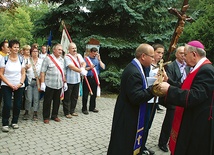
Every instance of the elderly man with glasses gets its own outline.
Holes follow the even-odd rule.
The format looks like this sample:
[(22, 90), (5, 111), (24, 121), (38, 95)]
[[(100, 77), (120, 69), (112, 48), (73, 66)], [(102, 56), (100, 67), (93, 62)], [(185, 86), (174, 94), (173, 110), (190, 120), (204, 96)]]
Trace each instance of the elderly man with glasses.
[[(170, 139), (169, 146), (172, 155), (191, 155), (195, 154), (200, 155), (213, 155), (214, 145), (214, 129), (213, 114), (214, 108), (213, 104), (214, 96), (214, 68), (211, 63), (206, 57), (206, 52), (204, 49), (204, 45), (200, 42), (196, 40), (186, 43), (184, 51), (185, 58), (187, 65), (193, 68), (187, 76), (182, 85), (181, 88), (177, 87), (171, 85), (166, 82), (159, 84), (159, 90), (165, 93), (165, 104), (172, 104), (176, 106)], [(165, 81), (169, 80), (165, 74)], [(173, 100), (175, 102), (170, 102)]]

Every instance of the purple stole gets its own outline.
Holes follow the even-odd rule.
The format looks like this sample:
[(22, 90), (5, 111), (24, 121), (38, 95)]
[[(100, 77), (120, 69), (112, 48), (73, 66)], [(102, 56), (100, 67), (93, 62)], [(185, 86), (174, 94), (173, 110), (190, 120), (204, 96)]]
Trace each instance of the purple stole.
[[(141, 103), (140, 106), (138, 116), (138, 122), (136, 134), (134, 146), (133, 151), (133, 155), (138, 155), (136, 154), (140, 153), (140, 147), (141, 149), (143, 135), (144, 129), (144, 123), (146, 108), (146, 104), (148, 103)], [(143, 85), (142, 86), (142, 90), (146, 89), (146, 83), (144, 75), (143, 75), (141, 70), (137, 63), (136, 63), (133, 59), (131, 63), (139, 70), (140, 74), (141, 73)]]

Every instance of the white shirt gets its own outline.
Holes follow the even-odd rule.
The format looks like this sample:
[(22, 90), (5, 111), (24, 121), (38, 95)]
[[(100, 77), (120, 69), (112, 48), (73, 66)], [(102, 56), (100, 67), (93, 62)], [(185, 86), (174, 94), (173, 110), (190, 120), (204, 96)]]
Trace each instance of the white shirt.
[[(33, 67), (29, 59), (28, 64), (31, 64), (31, 67), (27, 69), (26, 74), (27, 74), (28, 82), (30, 85), (32, 78), (35, 78)], [(37, 63), (35, 65), (37, 75), (39, 78), (40, 73), (43, 60), (39, 58), (38, 57)], [(33, 62), (33, 59), (32, 60)]]
[(0, 61), (1, 63), (1, 59), (4, 57), (1, 55), (0, 55)]
[[(157, 79), (156, 76), (158, 72), (159, 68), (152, 69), (154, 68), (151, 64), (150, 68), (149, 77), (151, 77), (155, 79), (153, 80)], [(147, 102), (149, 103), (154, 103), (154, 98), (152, 98), (152, 99)], [(156, 103), (157, 103), (159, 98), (157, 96)]]
[(39, 56), (39, 58), (43, 60), (47, 55), (47, 53), (43, 54), (44, 53), (40, 53)]
[[(19, 57), (15, 62), (10, 60), (9, 57), (5, 66), (5, 60), (3, 57), (0, 61), (0, 68), (5, 68), (4, 75), (7, 80), (12, 84), (14, 85), (18, 85), (20, 83), (21, 77), (21, 69), (25, 67), (25, 65), (24, 60), (22, 64), (21, 63), (19, 59)], [(2, 85), (8, 85), (2, 81), (1, 84)], [(24, 87), (24, 84), (21, 86)]]
[(181, 63), (177, 61), (177, 60), (176, 58), (176, 62), (180, 70), (181, 76), (182, 74), (181, 82), (182, 84), (185, 79), (186, 77), (186, 73), (185, 66), (186, 68), (186, 63), (181, 64)]
[(205, 57), (201, 59), (200, 58), (200, 62), (199, 60), (198, 62), (195, 66), (191, 71), (190, 73), (191, 73), (197, 69), (199, 67), (200, 67), (201, 64), (206, 60), (208, 59)]
[(80, 73), (76, 72), (72, 70), (68, 67), (70, 65), (75, 66), (74, 62), (73, 61), (74, 60), (77, 65), (76, 68), (78, 65), (79, 69), (81, 67), (80, 64), (84, 62), (84, 61), (83, 57), (79, 54), (77, 54), (78, 59), (70, 54), (69, 55), (74, 59), (72, 60), (70, 57), (66, 55), (64, 58), (66, 66), (66, 77), (67, 83), (71, 84), (75, 84), (80, 83)]

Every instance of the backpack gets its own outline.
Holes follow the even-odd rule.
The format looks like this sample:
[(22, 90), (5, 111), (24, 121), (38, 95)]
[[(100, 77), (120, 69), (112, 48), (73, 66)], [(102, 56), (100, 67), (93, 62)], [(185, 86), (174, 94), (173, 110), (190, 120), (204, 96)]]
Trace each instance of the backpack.
[[(18, 54), (18, 57), (21, 64), (22, 65), (24, 59), (23, 56), (22, 56)], [(9, 55), (6, 55), (4, 58), (5, 62), (5, 66), (9, 58)]]
[[(21, 66), (24, 60), (23, 55), (22, 57), (19, 53), (18, 56)], [(27, 75), (26, 75), (24, 83), (25, 85), (26, 88), (29, 84), (28, 85), (28, 80)], [(5, 62), (5, 66), (9, 58), (9, 55), (8, 55), (4, 57)]]

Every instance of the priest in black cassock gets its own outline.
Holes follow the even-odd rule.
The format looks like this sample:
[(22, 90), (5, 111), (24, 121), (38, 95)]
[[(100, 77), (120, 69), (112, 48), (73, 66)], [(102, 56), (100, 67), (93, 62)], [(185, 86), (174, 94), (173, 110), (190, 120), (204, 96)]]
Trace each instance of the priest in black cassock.
[(132, 62), (128, 64), (123, 73), (121, 79), (121, 86), (119, 95), (116, 102), (113, 119), (112, 125), (111, 136), (107, 155), (138, 155), (141, 147), (144, 128), (144, 119), (147, 101), (154, 97), (151, 92), (151, 86), (148, 86), (145, 76), (145, 68), (150, 66), (154, 58), (154, 51), (153, 47), (147, 44), (141, 44), (136, 50), (135, 57)]
[(165, 82), (159, 84), (159, 90), (166, 94), (165, 99), (165, 104), (172, 104), (176, 106), (172, 129), (170, 138), (169, 147), (172, 155), (214, 155), (214, 126), (213, 122), (214, 104), (214, 68), (211, 63), (206, 57), (206, 53), (204, 49), (204, 45), (200, 42), (195, 40), (190, 42), (187, 45), (186, 43), (184, 52), (187, 65), (193, 68), (187, 76), (180, 88), (173, 86)]

